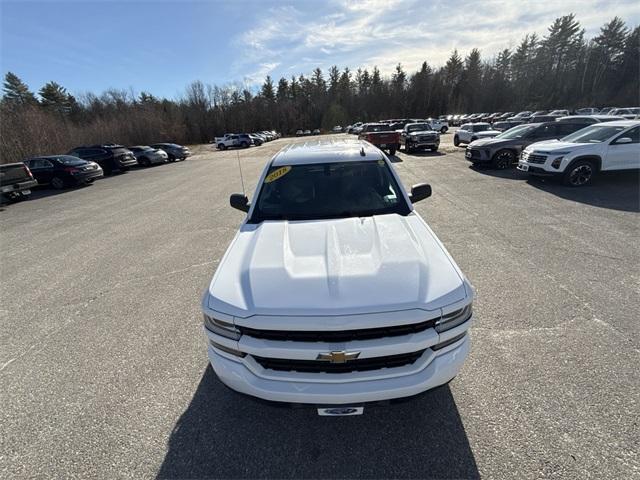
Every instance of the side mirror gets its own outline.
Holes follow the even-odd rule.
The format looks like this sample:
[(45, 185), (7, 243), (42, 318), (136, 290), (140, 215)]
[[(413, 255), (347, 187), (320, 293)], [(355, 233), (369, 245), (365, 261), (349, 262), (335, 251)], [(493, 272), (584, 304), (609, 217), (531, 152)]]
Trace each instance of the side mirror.
[(627, 144), (632, 143), (633, 140), (629, 137), (622, 137), (615, 141), (614, 145), (623, 144)]
[(230, 206), (236, 209), (240, 210), (244, 212), (249, 212), (250, 204), (246, 195), (244, 194), (235, 193), (230, 196)]
[(422, 184), (417, 184), (412, 186), (411, 191), (409, 197), (412, 203), (416, 203), (431, 196), (432, 192), (431, 185), (424, 183), (420, 183)]

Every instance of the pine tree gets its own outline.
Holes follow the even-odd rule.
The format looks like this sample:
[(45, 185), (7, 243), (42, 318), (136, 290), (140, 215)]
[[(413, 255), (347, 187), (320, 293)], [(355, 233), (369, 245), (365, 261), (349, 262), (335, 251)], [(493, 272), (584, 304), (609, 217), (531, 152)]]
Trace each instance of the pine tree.
[(51, 110), (62, 114), (69, 113), (71, 109), (70, 96), (64, 87), (53, 81), (47, 83), (40, 89), (39, 94), (41, 98), (40, 104), (44, 107)]
[(35, 96), (29, 89), (28, 87), (18, 76), (11, 72), (6, 72), (3, 88), (3, 95), (2, 100), (7, 103), (16, 105), (33, 105), (37, 103)]

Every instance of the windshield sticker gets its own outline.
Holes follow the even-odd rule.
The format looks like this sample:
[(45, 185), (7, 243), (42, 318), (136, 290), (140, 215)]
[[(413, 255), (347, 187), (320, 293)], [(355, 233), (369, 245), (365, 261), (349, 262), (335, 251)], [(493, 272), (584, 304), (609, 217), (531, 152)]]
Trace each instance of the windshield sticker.
[(292, 167), (290, 166), (286, 166), (275, 170), (266, 176), (264, 183), (270, 183), (276, 180), (277, 180), (285, 175), (290, 171)]
[(384, 160), (378, 160), (378, 165), (380, 166), (384, 166), (385, 164)]

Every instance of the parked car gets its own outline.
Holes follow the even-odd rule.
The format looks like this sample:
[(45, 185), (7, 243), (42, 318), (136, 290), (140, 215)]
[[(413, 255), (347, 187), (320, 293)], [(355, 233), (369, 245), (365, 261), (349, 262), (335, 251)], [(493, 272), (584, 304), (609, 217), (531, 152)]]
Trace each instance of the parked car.
[(308, 129), (304, 131), (304, 135), (306, 136), (311, 135), (311, 130)]
[[(318, 414), (345, 414), (344, 409), (324, 406), (354, 405), (411, 396), (447, 383), (458, 374), (471, 348), (468, 329), (473, 322), (473, 288), (428, 225), (414, 208), (414, 204), (431, 196), (431, 187), (424, 183), (413, 186), (407, 194), (387, 156), (366, 142), (325, 140), (286, 148), (274, 156), (264, 169), (251, 204), (245, 194), (232, 194), (230, 205), (247, 214), (241, 228), (222, 259), (201, 301), (209, 361), (221, 381), (231, 389), (267, 400), (303, 404), (319, 408)], [(314, 321), (300, 323), (305, 317)]]
[(586, 185), (591, 182), (594, 176), (600, 172), (605, 171), (640, 169), (640, 121), (630, 120), (594, 124), (554, 142), (541, 142), (530, 145), (524, 150), (518, 164), (518, 170), (534, 175), (561, 178), (564, 184), (575, 187)]
[(67, 187), (88, 184), (92, 183), (94, 180), (103, 176), (103, 170), (97, 163), (81, 159), (77, 157), (66, 155), (55, 155), (30, 158), (24, 162), (40, 185), (49, 185), (55, 189), (63, 189)]
[(365, 140), (382, 150), (387, 150), (390, 155), (395, 155), (396, 151), (400, 149), (400, 133), (394, 130), (393, 126), (385, 123), (368, 123), (363, 126), (363, 129), (358, 138), (361, 140)]
[(67, 155), (76, 157), (97, 163), (102, 169), (105, 175), (110, 175), (114, 170), (118, 170), (122, 172), (126, 172), (133, 166), (138, 164), (135, 155), (130, 150), (123, 146), (118, 144), (99, 144), (89, 146), (77, 147), (68, 152)]
[(534, 112), (528, 111), (522, 111), (510, 117), (506, 118), (506, 120), (522, 120), (526, 121), (532, 114)]
[(7, 164), (0, 164), (0, 200), (9, 200), (14, 201), (28, 198), (31, 193), (31, 189), (38, 185), (38, 183), (27, 165), (23, 163), (11, 163)]
[(434, 130), (440, 132), (441, 134), (445, 134), (448, 130), (449, 129), (449, 125), (447, 121), (445, 120), (436, 119), (432, 118), (428, 118), (426, 121), (430, 124), (432, 130)]
[(560, 109), (558, 110), (554, 110), (550, 112), (549, 113), (550, 116), (557, 117), (569, 116), (569, 111), (565, 109)]
[(225, 150), (228, 148), (248, 148), (252, 144), (252, 140), (248, 134), (233, 134), (228, 136), (222, 137), (216, 137), (215, 141), (216, 143), (216, 147), (220, 150)]
[(166, 152), (168, 156), (168, 161), (173, 162), (179, 160), (187, 160), (185, 159), (192, 155), (188, 147), (173, 143), (155, 143), (150, 147), (162, 150)]
[(410, 123), (406, 124), (400, 135), (400, 143), (408, 154), (416, 150), (428, 148), (431, 152), (437, 152), (440, 142), (440, 134), (433, 128), (431, 123), (424, 123)]
[(332, 130), (335, 133), (341, 133), (343, 129), (342, 128), (341, 126), (334, 126)]
[(480, 138), (489, 138), (500, 134), (501, 132), (492, 128), (490, 124), (485, 122), (473, 123), (464, 124), (455, 132), (453, 142), (455, 146), (459, 146), (462, 143), (467, 144)]
[(594, 115), (600, 113), (600, 110), (597, 108), (580, 108), (582, 109), (577, 109), (574, 114), (581, 115)]
[(355, 134), (360, 133), (355, 130), (357, 129), (363, 125), (363, 122), (357, 122), (347, 128), (347, 133), (351, 134)]
[(252, 144), (256, 146), (261, 146), (264, 142), (263, 137), (261, 137), (255, 134), (248, 134)]
[(138, 162), (138, 164), (144, 167), (149, 167), (155, 164), (162, 164), (168, 162), (168, 154), (163, 150), (142, 145), (143, 146), (138, 146), (128, 147), (130, 151), (132, 151)]
[(312, 131), (312, 135), (320, 135), (321, 132), (320, 129), (315, 129)]
[(465, 154), (466, 159), (476, 165), (481, 164), (490, 166), (499, 169), (507, 169), (517, 162), (521, 151), (527, 146), (533, 143), (544, 140), (558, 139), (584, 128), (585, 124), (577, 124), (553, 121), (537, 124), (524, 124), (508, 130), (493, 138), (477, 140), (468, 145)]
[(600, 109), (599, 113), (602, 115), (606, 115), (610, 114), (611, 111), (616, 109), (618, 107), (604, 107)]
[(571, 115), (557, 118), (556, 121), (560, 122), (581, 123), (585, 125), (610, 121), (625, 120), (625, 118), (617, 116), (609, 115), (595, 115)]
[(558, 120), (565, 117), (558, 117), (547, 114), (539, 114), (541, 115), (532, 114), (531, 116), (526, 119), (526, 123), (538, 123), (554, 121), (558, 119)]
[(522, 124), (525, 122), (522, 120), (518, 120), (516, 121), (499, 121), (495, 122), (491, 125), (493, 130), (497, 130), (503, 132), (509, 129)]
[(299, 128), (296, 132), (296, 136), (300, 136), (304, 135), (304, 131), (300, 129)]
[(610, 115), (619, 116), (623, 117), (627, 119), (635, 119), (640, 118), (640, 107), (632, 107), (630, 108), (617, 108), (612, 110), (607, 113)]

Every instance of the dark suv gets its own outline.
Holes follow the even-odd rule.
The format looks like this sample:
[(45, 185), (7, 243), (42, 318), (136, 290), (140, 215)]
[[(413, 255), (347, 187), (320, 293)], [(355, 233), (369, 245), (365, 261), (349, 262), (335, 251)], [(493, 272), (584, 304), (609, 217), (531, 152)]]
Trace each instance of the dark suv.
[(559, 139), (587, 126), (579, 123), (561, 122), (550, 122), (519, 125), (503, 132), (495, 137), (487, 139), (480, 139), (473, 142), (466, 149), (465, 158), (475, 165), (480, 164), (488, 165), (500, 169), (505, 169), (517, 162), (521, 152), (527, 146), (533, 143), (546, 140)]
[(133, 153), (124, 146), (115, 144), (103, 144), (97, 145), (78, 147), (67, 153), (67, 154), (97, 163), (102, 169), (105, 175), (109, 175), (115, 170), (126, 171), (131, 167), (137, 165), (137, 160)]

